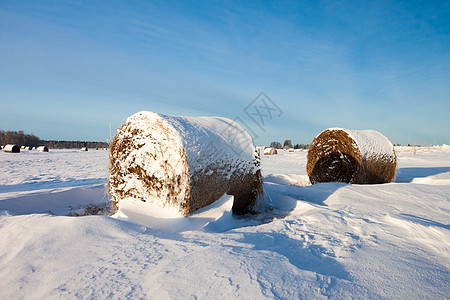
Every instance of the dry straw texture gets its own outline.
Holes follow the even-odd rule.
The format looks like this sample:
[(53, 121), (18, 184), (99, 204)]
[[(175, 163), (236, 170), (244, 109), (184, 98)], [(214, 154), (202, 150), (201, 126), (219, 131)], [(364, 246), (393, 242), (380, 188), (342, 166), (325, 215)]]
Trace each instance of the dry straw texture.
[(324, 131), (317, 136), (312, 142), (308, 152), (307, 161), (307, 172), (312, 184), (323, 182), (341, 182), (359, 184), (374, 184), (391, 182), (395, 175), (397, 161), (393, 145), (385, 136), (378, 132), (371, 130), (352, 130), (333, 128)]
[[(255, 154), (254, 147), (248, 134), (236, 123), (228, 119), (211, 117), (200, 118), (184, 117), (171, 117), (148, 112), (139, 112), (129, 118), (119, 129), (110, 146), (110, 170), (109, 185), (112, 201), (118, 208), (120, 200), (129, 197), (156, 204), (161, 207), (176, 207), (182, 215), (187, 215), (217, 200), (225, 193), (234, 196), (233, 213), (243, 214), (252, 210), (262, 194), (262, 178), (259, 166), (259, 160)], [(230, 129), (236, 130), (243, 135), (237, 144), (229, 140), (232, 135)]]

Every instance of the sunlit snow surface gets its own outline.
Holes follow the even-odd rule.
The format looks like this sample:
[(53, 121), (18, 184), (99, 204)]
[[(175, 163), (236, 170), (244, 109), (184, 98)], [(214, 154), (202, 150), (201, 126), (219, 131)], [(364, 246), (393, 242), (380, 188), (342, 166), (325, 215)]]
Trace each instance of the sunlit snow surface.
[(121, 204), (121, 211), (113, 217), (96, 216), (78, 217), (64, 216), (89, 204), (104, 206), (108, 201), (104, 186), (106, 181), (108, 153), (103, 150), (83, 152), (66, 150), (43, 153), (22, 150), (20, 154), (0, 153), (0, 299), (82, 298), (221, 299), (241, 298), (246, 299), (277, 298), (287, 299), (308, 298), (359, 298), (444, 299), (450, 295), (450, 204), (450, 153), (447, 148), (397, 148), (399, 168), (395, 183), (379, 185), (349, 185), (337, 183), (310, 185), (305, 170), (307, 151), (286, 152), (280, 150), (278, 155), (262, 157), (262, 164), (266, 193), (266, 208), (263, 214), (236, 219), (231, 214), (232, 197), (225, 195), (210, 207), (198, 211), (191, 218), (183, 218), (171, 211), (151, 209), (139, 201), (128, 199)]

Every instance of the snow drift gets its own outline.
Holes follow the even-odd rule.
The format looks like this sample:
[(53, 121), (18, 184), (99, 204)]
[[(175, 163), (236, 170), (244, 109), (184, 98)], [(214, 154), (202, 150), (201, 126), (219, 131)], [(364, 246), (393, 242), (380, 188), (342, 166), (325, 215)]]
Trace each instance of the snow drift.
[(312, 141), (307, 158), (307, 172), (310, 179), (311, 183), (328, 182), (342, 182), (360, 184), (368, 184), (385, 183), (390, 182), (394, 178), (397, 162), (396, 156), (393, 145), (385, 136), (378, 132), (373, 130), (352, 130), (337, 128), (330, 128), (322, 132)]
[(212, 117), (176, 117), (141, 111), (129, 117), (119, 129), (111, 144), (109, 185), (112, 201), (118, 207), (120, 201), (129, 197), (152, 203), (160, 207), (173, 207), (185, 216), (214, 202), (226, 193), (234, 196), (233, 213), (244, 214), (253, 208), (262, 192), (262, 179), (259, 160), (250, 136), (240, 125), (226, 118)]
[[(281, 152), (275, 156), (262, 156), (261, 166), (265, 184), (267, 210), (255, 216), (237, 217), (232, 215), (233, 196), (225, 196), (185, 218), (176, 213), (176, 218), (164, 218), (159, 215), (140, 223), (132, 216), (124, 223), (125, 218), (100, 216), (67, 217), (68, 212), (78, 212), (79, 205), (107, 203), (102, 186), (108, 175), (108, 151), (53, 150), (44, 155), (36, 151), (24, 151), (17, 155), (0, 152), (0, 299), (218, 299), (447, 299), (450, 294), (450, 204), (450, 153), (439, 147), (415, 147), (415, 155), (411, 151), (412, 147), (395, 147), (399, 167), (395, 183), (378, 185), (351, 185), (336, 183), (310, 185), (306, 169), (307, 151)], [(144, 210), (150, 203), (134, 200)], [(142, 213), (134, 210), (135, 216)]]

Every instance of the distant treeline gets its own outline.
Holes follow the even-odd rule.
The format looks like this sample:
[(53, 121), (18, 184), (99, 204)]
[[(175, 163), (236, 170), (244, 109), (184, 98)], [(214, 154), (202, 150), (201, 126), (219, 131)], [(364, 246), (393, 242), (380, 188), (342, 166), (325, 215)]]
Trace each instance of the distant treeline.
[(290, 148), (299, 149), (309, 149), (310, 144), (297, 144), (293, 145), (291, 140), (285, 140), (283, 144), (283, 145), (279, 142), (273, 141), (271, 142), (269, 147), (278, 149), (282, 149), (282, 148), (286, 149)]
[(20, 146), (30, 146), (34, 147), (41, 146), (40, 142), (42, 141), (36, 136), (32, 134), (26, 134), (22, 131), (6, 131), (0, 130), (0, 145), (12, 144), (16, 144)]
[(46, 146), (51, 149), (69, 149), (86, 147), (89, 148), (109, 148), (108, 143), (104, 142), (81, 141), (66, 141), (46, 140), (42, 140), (41, 143), (42, 145)]
[(27, 134), (22, 131), (6, 131), (0, 130), (0, 145), (15, 144), (21, 146), (29, 146), (33, 147), (42, 146), (46, 146), (52, 149), (69, 149), (86, 147), (89, 148), (107, 148), (109, 143), (103, 142), (81, 141), (66, 141), (46, 140), (42, 140), (38, 137), (33, 134)]

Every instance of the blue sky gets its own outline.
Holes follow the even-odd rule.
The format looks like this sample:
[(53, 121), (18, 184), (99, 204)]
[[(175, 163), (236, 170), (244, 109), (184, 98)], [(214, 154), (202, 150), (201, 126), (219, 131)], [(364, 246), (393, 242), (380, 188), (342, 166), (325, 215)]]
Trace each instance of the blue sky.
[[(409, 144), (450, 144), (450, 1), (348, 1), (264, 1), (252, 2), (234, 1), (10, 1), (0, 0), (0, 130), (25, 130), (46, 139), (86, 140), (107, 141), (110, 136), (110, 123), (113, 131), (130, 115), (143, 109), (171, 115), (220, 116), (242, 120), (254, 133), (255, 145), (290, 139), (295, 143), (309, 143), (318, 133), (329, 127), (342, 127), (352, 129), (374, 129), (383, 133), (394, 143)], [(265, 119), (264, 127), (258, 127), (244, 110), (263, 91), (283, 112), (275, 115)]]

